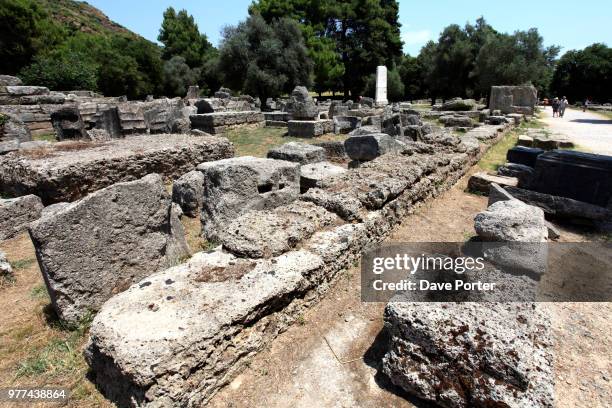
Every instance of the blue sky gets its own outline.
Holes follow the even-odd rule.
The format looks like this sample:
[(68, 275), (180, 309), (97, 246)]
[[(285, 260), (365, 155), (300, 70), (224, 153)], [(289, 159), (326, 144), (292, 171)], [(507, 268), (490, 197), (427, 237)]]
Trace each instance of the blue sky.
[[(414, 56), (429, 39), (436, 39), (443, 28), (453, 22), (462, 25), (468, 22), (473, 22), (481, 15), (499, 31), (508, 32), (536, 27), (544, 37), (546, 45), (561, 45), (562, 52), (572, 49), (580, 49), (595, 42), (603, 42), (612, 47), (612, 0), (596, 0), (582, 1), (570, 0), (536, 1), (514, 0), (510, 2), (491, 0), (472, 0), (468, 1), (446, 0), (414, 1), (400, 0), (400, 19), (405, 51)], [(195, 17), (201, 32), (205, 32), (213, 44), (218, 45), (221, 28), (226, 25), (232, 25), (245, 18), (250, 0), (88, 0), (89, 3), (100, 9), (113, 20), (151, 40), (156, 41), (164, 10), (169, 6), (186, 10)]]

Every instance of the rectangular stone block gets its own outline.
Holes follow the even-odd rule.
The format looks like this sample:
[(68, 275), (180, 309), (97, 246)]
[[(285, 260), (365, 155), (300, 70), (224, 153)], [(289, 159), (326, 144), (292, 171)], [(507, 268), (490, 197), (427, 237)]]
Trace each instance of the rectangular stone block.
[(251, 124), (256, 124), (262, 126), (265, 124), (265, 118), (262, 112), (255, 111), (241, 111), (237, 112), (231, 111), (225, 112), (217, 112), (202, 114), (191, 115), (190, 118), (192, 128), (201, 130), (211, 134), (217, 134), (222, 133), (236, 126)]
[(74, 201), (90, 193), (118, 182), (135, 180), (151, 173), (158, 173), (169, 179), (177, 178), (194, 169), (200, 163), (232, 157), (234, 152), (232, 144), (226, 139), (217, 137), (170, 134), (134, 136), (103, 142), (62, 142), (39, 148), (14, 152), (4, 155), (0, 163), (0, 190), (16, 196), (34, 194), (40, 197), (45, 205), (65, 201)]
[(204, 163), (196, 168), (204, 174), (204, 197), (201, 217), (203, 234), (208, 240), (217, 241), (220, 233), (234, 220), (240, 215), (252, 210), (269, 210), (296, 200), (300, 191), (300, 184), (299, 164), (281, 160), (267, 159), (246, 156)]
[(288, 135), (294, 137), (310, 138), (320, 136), (329, 133), (333, 133), (334, 129), (334, 125), (333, 120), (317, 120), (313, 121), (299, 120), (292, 120), (288, 122)]
[(156, 271), (176, 264), (189, 253), (182, 226), (177, 216), (172, 210), (172, 202), (160, 175), (152, 174), (136, 181), (119, 183), (91, 194), (80, 201), (60, 206), (54, 211), (47, 211), (42, 218), (31, 225), (30, 233), (40, 267), (54, 307), (61, 320), (76, 323), (90, 312), (95, 312), (112, 296), (128, 288), (131, 284)]

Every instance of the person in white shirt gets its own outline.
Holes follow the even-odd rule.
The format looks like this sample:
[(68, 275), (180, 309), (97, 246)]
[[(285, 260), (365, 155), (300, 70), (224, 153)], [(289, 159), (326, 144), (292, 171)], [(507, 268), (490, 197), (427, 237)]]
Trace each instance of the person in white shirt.
[(564, 96), (559, 103), (559, 117), (563, 117), (565, 112), (566, 107), (570, 104), (569, 103), (566, 97)]

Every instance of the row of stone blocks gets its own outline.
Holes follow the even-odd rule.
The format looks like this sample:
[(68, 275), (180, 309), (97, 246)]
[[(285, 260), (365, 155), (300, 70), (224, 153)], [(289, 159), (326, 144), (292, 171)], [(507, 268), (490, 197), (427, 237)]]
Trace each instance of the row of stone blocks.
[[(116, 184), (72, 204), (61, 204), (44, 209), (42, 218), (29, 229), (57, 313), (64, 319), (73, 322), (102, 307), (92, 326), (91, 339), (86, 354), (97, 381), (110, 398), (129, 405), (196, 405), (204, 401), (244, 365), (244, 356), (256, 352), (290, 324), (300, 310), (318, 298), (339, 270), (348, 267), (366, 245), (382, 240), (396, 223), (422, 201), (454, 183), (482, 152), (476, 138), (466, 133), (461, 143), (450, 145), (443, 138), (388, 152), (354, 170), (318, 181), (298, 201), (300, 172), (298, 164), (275, 160), (241, 158), (198, 166), (204, 177), (203, 196), (214, 199), (204, 200), (203, 231), (222, 245), (222, 250), (195, 255), (189, 262), (150, 276), (153, 272), (181, 262), (188, 252), (176, 213), (159, 176), (148, 176), (141, 180)], [(293, 153), (288, 149), (273, 154), (289, 159)], [(500, 128), (488, 127), (491, 138), (498, 136)], [(376, 146), (381, 137), (362, 138)], [(206, 223), (209, 218), (220, 218), (220, 223)], [(306, 154), (304, 161), (319, 159)]]
[(230, 111), (226, 112), (217, 112), (201, 114), (191, 115), (190, 118), (192, 128), (201, 130), (211, 134), (217, 134), (225, 132), (233, 127), (241, 125), (251, 125), (253, 124), (261, 126), (265, 124), (264, 114), (258, 111)]
[[(244, 367), (248, 358), (266, 345), (293, 322), (296, 317), (325, 291), (338, 272), (350, 266), (365, 247), (382, 240), (401, 219), (414, 210), (420, 202), (437, 194), (453, 184), (482, 153), (478, 142), (467, 136), (465, 142), (452, 147), (418, 145), (399, 153), (383, 155), (352, 170), (323, 180), (298, 197), (297, 184), (299, 166), (291, 163), (240, 158), (198, 166), (204, 176), (203, 229), (205, 234), (216, 239), (221, 246), (212, 252), (196, 254), (186, 263), (146, 277), (106, 302), (93, 322), (85, 357), (95, 373), (96, 381), (107, 396), (121, 404), (137, 406), (197, 406), (206, 402), (219, 387), (226, 383)], [(204, 217), (230, 213), (218, 223), (209, 224)], [(502, 134), (496, 129), (491, 129), (494, 137)], [(245, 208), (245, 195), (251, 205)]]

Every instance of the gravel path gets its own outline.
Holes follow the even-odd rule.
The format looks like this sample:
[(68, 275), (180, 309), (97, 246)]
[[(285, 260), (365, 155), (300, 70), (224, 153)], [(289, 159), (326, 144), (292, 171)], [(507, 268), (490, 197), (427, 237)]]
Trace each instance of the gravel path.
[(591, 112), (582, 112), (581, 110), (567, 109), (563, 118), (552, 118), (552, 108), (546, 107), (544, 110), (544, 116), (543, 120), (549, 127), (552, 132), (564, 135), (584, 150), (599, 154), (612, 155), (612, 120), (608, 119), (602, 115)]

